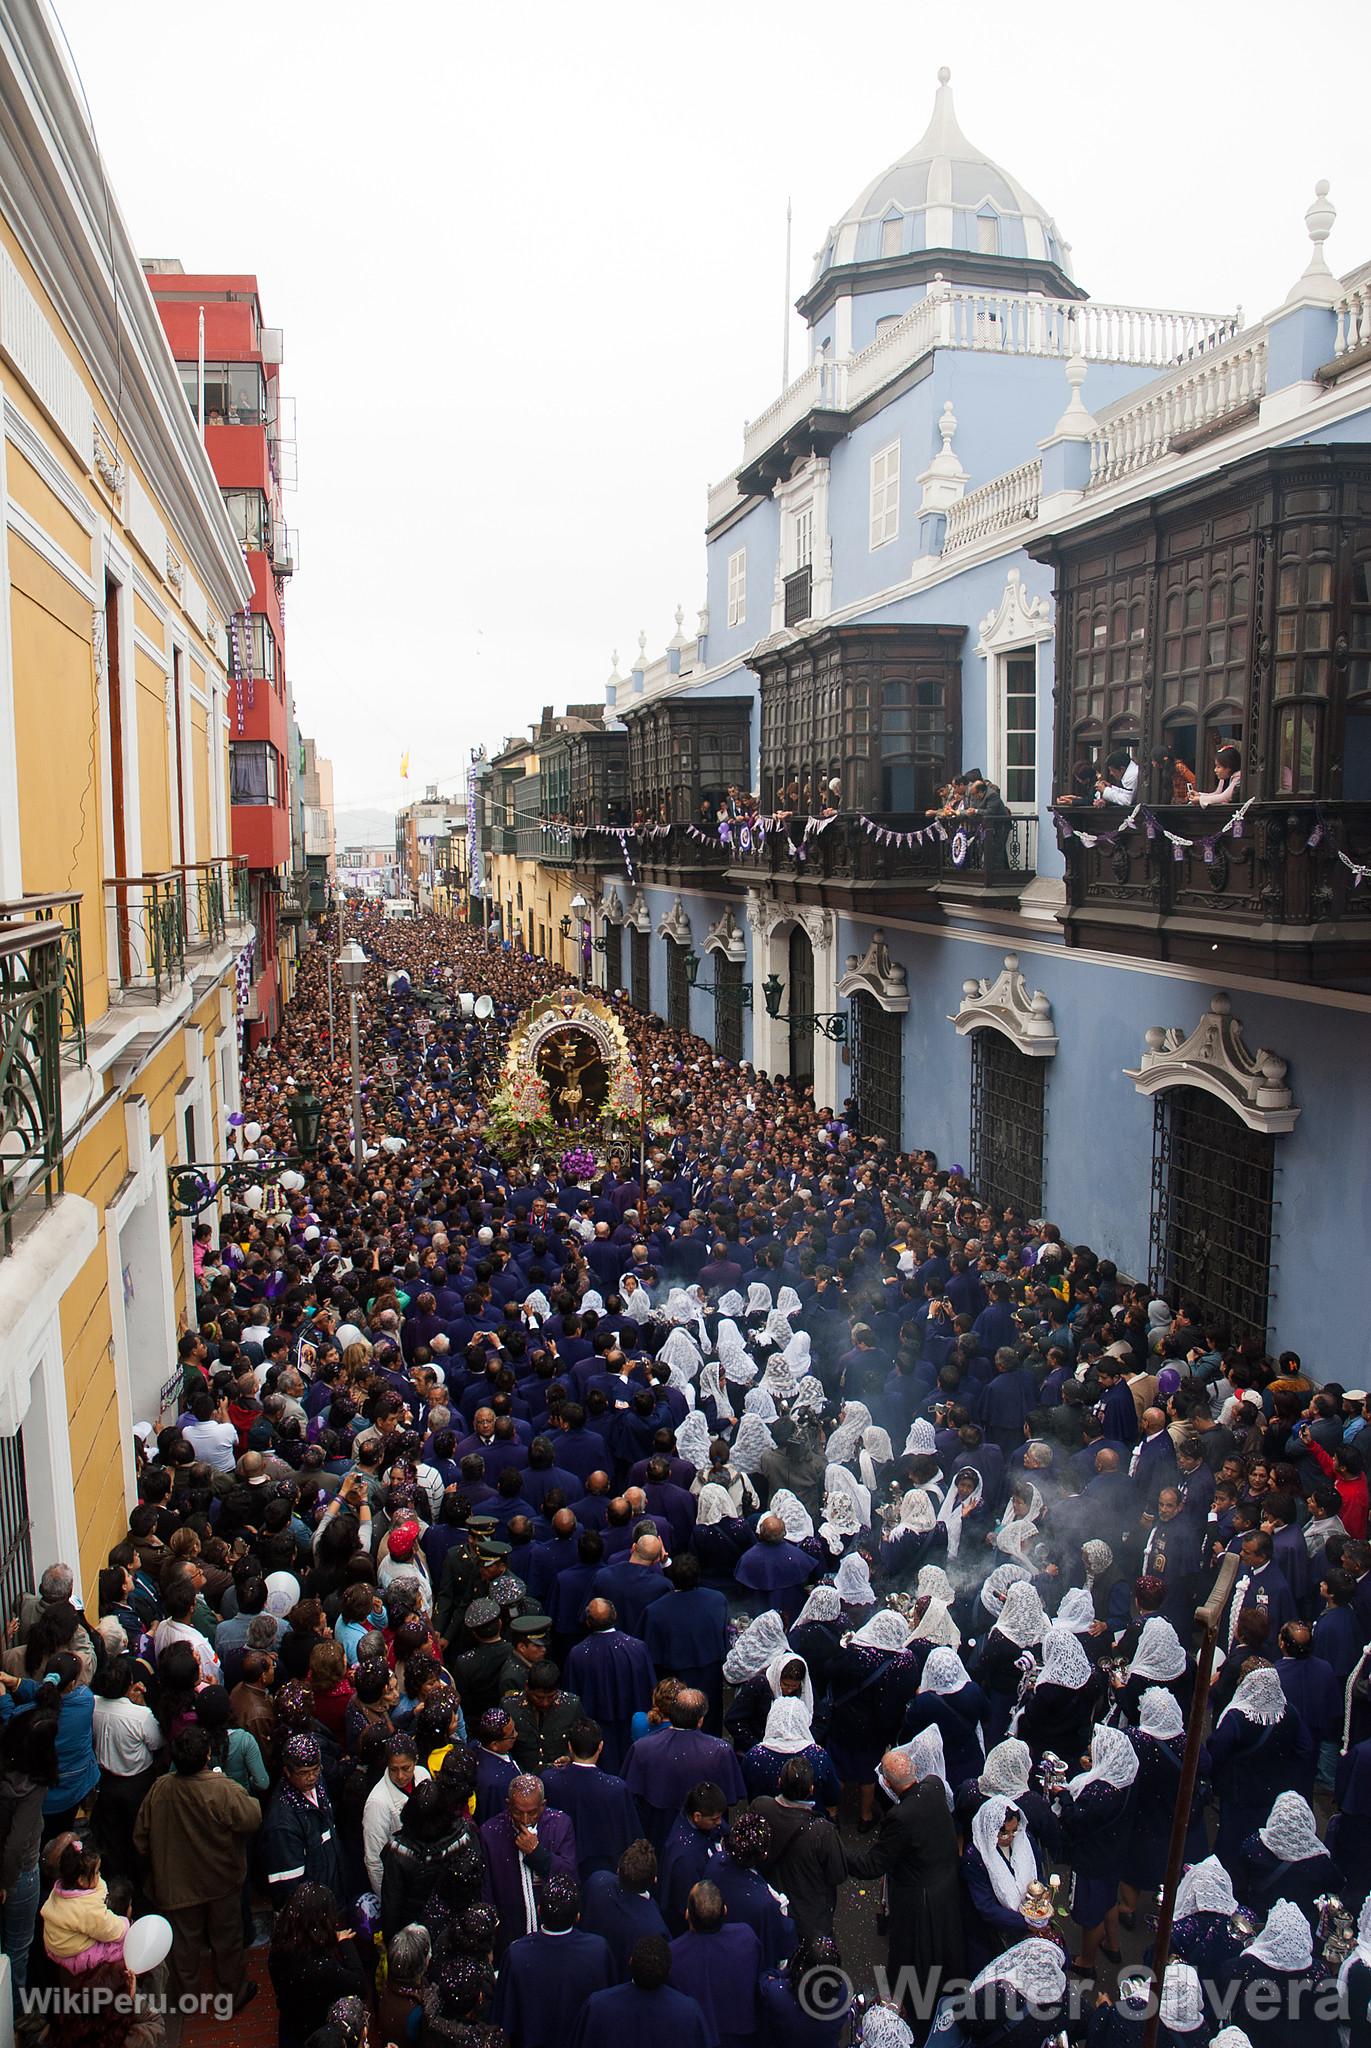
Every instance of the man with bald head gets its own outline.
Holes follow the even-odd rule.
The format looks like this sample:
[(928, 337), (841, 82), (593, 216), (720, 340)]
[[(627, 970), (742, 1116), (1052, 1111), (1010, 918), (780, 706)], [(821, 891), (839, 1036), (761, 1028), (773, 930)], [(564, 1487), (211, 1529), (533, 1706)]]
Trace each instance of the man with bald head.
[(527, 1570), (523, 1573), (529, 1594), (547, 1612), (557, 1576), (564, 1569), (573, 1567), (577, 1561), (578, 1527), (575, 1515), (570, 1508), (562, 1507), (552, 1516), (550, 1537), (543, 1541), (535, 1543), (527, 1554)]
[(1161, 1488), (1174, 1482), (1177, 1470), (1174, 1445), (1168, 1429), (1165, 1414), (1159, 1407), (1151, 1406), (1142, 1411), (1142, 1437), (1131, 1453), (1129, 1470), (1138, 1494), (1139, 1504), (1145, 1511), (1155, 1514), (1158, 1496)]
[(787, 1540), (783, 1521), (776, 1515), (764, 1515), (757, 1524), (757, 1543), (744, 1553), (736, 1565), (736, 1580), (752, 1597), (748, 1604), (753, 1614), (775, 1607), (787, 1626), (793, 1621), (801, 1603), (802, 1591), (818, 1570), (818, 1562), (799, 1546)]
[(656, 1677), (654, 1662), (639, 1637), (625, 1632), (617, 1624), (616, 1608), (607, 1598), (595, 1597), (588, 1603), (585, 1614), (586, 1636), (571, 1652), (566, 1665), (568, 1683), (580, 1699), (585, 1713), (600, 1726), (604, 1741), (603, 1766), (609, 1773), (620, 1773), (631, 1743), (631, 1724), (634, 1713), (648, 1710)]
[(647, 1836), (660, 1851), (682, 1809), (687, 1793), (705, 1780), (719, 1786), (729, 1806), (746, 1796), (738, 1761), (731, 1743), (702, 1731), (707, 1702), (703, 1692), (686, 1686), (680, 1689), (669, 1706), (667, 1724), (632, 1744), (624, 1779), (638, 1803)]
[(888, 1969), (893, 1983), (904, 1968), (916, 1973), (911, 1981), (923, 1982), (935, 1968), (954, 1978), (962, 1974), (963, 1948), (957, 1839), (942, 1780), (931, 1774), (919, 1781), (908, 1753), (892, 1749), (882, 1759), (878, 1776), (892, 1802), (870, 1847), (858, 1852), (845, 1852), (848, 1876), (886, 1879), (889, 1923)]
[(635, 1525), (629, 1554), (605, 1565), (593, 1581), (592, 1594), (611, 1602), (617, 1613), (617, 1627), (641, 1639), (644, 1618), (651, 1603), (669, 1594), (671, 1586), (664, 1573), (665, 1551), (662, 1541), (649, 1522)]

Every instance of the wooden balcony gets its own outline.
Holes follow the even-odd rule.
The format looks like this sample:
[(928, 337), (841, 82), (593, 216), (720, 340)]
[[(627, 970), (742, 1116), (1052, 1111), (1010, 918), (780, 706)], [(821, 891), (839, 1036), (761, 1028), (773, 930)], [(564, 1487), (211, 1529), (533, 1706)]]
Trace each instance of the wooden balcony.
[[(1371, 804), (1289, 802), (1252, 804), (1238, 832), (1223, 829), (1230, 821), (1223, 811), (1186, 806), (1148, 808), (1152, 829), (1143, 821), (1087, 846), (1076, 832), (1065, 840), (1067, 906), (1064, 916), (1067, 944), (1297, 981), (1342, 985), (1371, 974)], [(1110, 833), (1109, 821), (1096, 809), (1071, 819), (1084, 832)]]
[(935, 888), (942, 872), (942, 845), (935, 839), (901, 845), (894, 836), (923, 829), (927, 821), (903, 816), (877, 816), (863, 820), (852, 814), (840, 814), (806, 838), (802, 818), (770, 830), (744, 847), (739, 826), (735, 826), (727, 877), (737, 886), (771, 885), (786, 900), (818, 901), (880, 919), (889, 915), (926, 913), (936, 901)]

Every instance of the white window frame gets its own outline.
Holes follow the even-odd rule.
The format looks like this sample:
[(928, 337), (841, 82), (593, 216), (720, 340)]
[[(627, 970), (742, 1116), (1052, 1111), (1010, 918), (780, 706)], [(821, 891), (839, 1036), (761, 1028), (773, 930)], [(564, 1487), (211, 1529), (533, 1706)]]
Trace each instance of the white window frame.
[(899, 534), (900, 502), (900, 441), (897, 439), (872, 455), (870, 462), (870, 506), (869, 548), (872, 552), (896, 540)]
[(790, 563), (790, 573), (795, 573), (807, 566), (812, 566), (814, 557), (814, 500), (810, 498), (792, 510), (789, 521)]
[[(880, 227), (880, 257), (898, 256), (903, 253), (904, 227), (905, 217), (903, 213), (897, 212), (883, 217)], [(892, 241), (896, 244), (893, 248), (886, 245)]]
[(746, 619), (746, 547), (737, 550), (727, 558), (727, 623), (730, 628), (744, 624)]
[[(1019, 817), (1034, 816), (1036, 807), (1021, 802), (1010, 804), (1004, 785), (1006, 769), (1006, 735), (1007, 661), (1015, 656), (1033, 658), (1035, 706), (1040, 704), (1041, 668), (1040, 647), (1054, 637), (1053, 606), (1047, 594), (1036, 595), (1024, 587), (1021, 570), (1015, 565), (1008, 570), (1004, 591), (995, 609), (982, 618), (975, 653), (986, 662), (985, 693), (986, 770), (991, 781), (999, 787), (1009, 809)], [(1035, 757), (1035, 796), (1042, 801), (1044, 761), (1050, 762), (1050, 729), (1038, 711)]]
[[(1038, 647), (1030, 643), (1000, 651), (994, 656), (996, 724), (993, 737), (993, 757), (998, 771), (994, 777), (1006, 804), (1016, 816), (1036, 816), (1039, 804), (1040, 744), (1038, 709)], [(1011, 729), (1008, 724), (1008, 667), (1012, 660), (1026, 660), (1032, 664), (1032, 687), (1028, 697), (1032, 707), (1032, 722), (1029, 728), (1013, 728), (1017, 732), (1030, 729), (1033, 737), (1032, 798), (1010, 798), (1008, 784), (1010, 772), (1022, 772), (1021, 767), (1012, 768), (1008, 756)]]

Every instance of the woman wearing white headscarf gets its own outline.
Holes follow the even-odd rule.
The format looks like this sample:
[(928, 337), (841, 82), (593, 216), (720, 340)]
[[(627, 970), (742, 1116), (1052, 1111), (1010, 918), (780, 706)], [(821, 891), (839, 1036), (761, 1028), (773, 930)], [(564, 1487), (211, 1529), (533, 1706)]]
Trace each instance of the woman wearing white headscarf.
[(788, 1317), (778, 1309), (771, 1309), (762, 1328), (754, 1333), (753, 1341), (758, 1347), (773, 1348), (782, 1355), (791, 1340), (792, 1333)]
[[(1018, 1661), (1038, 1646), (1049, 1623), (1024, 1565), (1012, 1564), (997, 1569), (1016, 1572), (1020, 1576), (1008, 1585), (993, 1625), (969, 1669), (990, 1702), (985, 1734), (988, 1744), (998, 1740), (1008, 1731), (1012, 1714), (1018, 1702), (1024, 1670)], [(989, 1579), (982, 1593), (983, 1606), (992, 1583)]]
[(908, 1624), (889, 1607), (879, 1609), (858, 1629), (846, 1638), (829, 1674), (833, 1710), (827, 1742), (842, 1781), (860, 1787), (861, 1817), (865, 1825), (873, 1817), (876, 1768), (918, 1680), (918, 1660), (908, 1652)]
[(788, 1488), (780, 1488), (772, 1495), (767, 1512), (780, 1518), (784, 1526), (786, 1539), (792, 1543), (801, 1544), (815, 1537), (815, 1527), (813, 1518), (794, 1492)]
[(1190, 1866), (1181, 1877), (1175, 1899), (1171, 1945), (1172, 1955), (1192, 1966), (1203, 1979), (1213, 1983), (1220, 1996), (1236, 1975), (1243, 1940), (1231, 1923), (1239, 1908), (1230, 1877), (1216, 1856), (1210, 1854)]
[(798, 1382), (790, 1403), (790, 1412), (795, 1417), (803, 1413), (820, 1414), (826, 1405), (827, 1397), (821, 1381), (811, 1373), (805, 1373)]
[(744, 1415), (754, 1415), (768, 1427), (778, 1419), (779, 1412), (772, 1394), (764, 1382), (749, 1390), (744, 1399)]
[[(1179, 1793), (1184, 1749), (1185, 1721), (1174, 1695), (1163, 1686), (1150, 1686), (1139, 1697), (1137, 1726), (1125, 1731), (1138, 1759), (1133, 1826), (1122, 1872), (1123, 1926), (1131, 1927), (1139, 1893), (1159, 1889), (1165, 1872), (1172, 1820)], [(1202, 1810), (1193, 1801), (1185, 1851), (1188, 1860), (1205, 1856), (1207, 1845)]]
[[(742, 1660), (737, 1654), (747, 1643), (752, 1631), (739, 1638), (724, 1665), (724, 1675), (736, 1688), (725, 1717), (725, 1728), (740, 1754), (761, 1740), (773, 1702), (782, 1699), (798, 1701), (812, 1719), (815, 1704), (812, 1684), (804, 1659), (789, 1645), (783, 1633), (777, 1636), (778, 1615), (773, 1609), (761, 1618), (766, 1624), (766, 1634)], [(733, 1674), (742, 1670), (745, 1663), (754, 1665), (763, 1648), (775, 1641), (780, 1642), (763, 1664), (750, 1671), (741, 1683)]]
[(1314, 1814), (1306, 1799), (1296, 1792), (1284, 1792), (1276, 1798), (1265, 1824), (1244, 1842), (1233, 1865), (1234, 1883), (1245, 1905), (1257, 1912), (1265, 1912), (1279, 1896), (1295, 1902), (1315, 1929), (1320, 1912), (1314, 1901), (1321, 1895), (1345, 1895), (1344, 1876), (1318, 1835)]
[(764, 1320), (772, 1314), (773, 1304), (770, 1288), (761, 1282), (752, 1282), (749, 1286), (743, 1313), (749, 1318), (759, 1317)]
[(801, 1330), (791, 1334), (780, 1355), (797, 1382), (811, 1372), (811, 1338), (809, 1332)]
[(967, 1466), (959, 1469), (954, 1475), (938, 1511), (938, 1521), (946, 1531), (948, 1558), (954, 1561), (960, 1554), (964, 1539), (976, 1521), (984, 1519), (984, 1493), (982, 1476), (974, 1467)]
[(984, 1756), (982, 1729), (989, 1707), (982, 1689), (971, 1680), (957, 1651), (947, 1647), (934, 1647), (926, 1656), (917, 1692), (908, 1705), (900, 1731), (902, 1745), (928, 1727), (936, 1728), (942, 1738), (948, 1784), (954, 1788), (981, 1770)]
[(809, 1764), (814, 1775), (814, 1799), (817, 1806), (835, 1812), (842, 1787), (830, 1755), (814, 1737), (811, 1708), (800, 1697), (786, 1696), (773, 1699), (760, 1740), (741, 1757), (741, 1770), (749, 1799), (776, 1794), (783, 1768), (792, 1756), (802, 1756)]
[(728, 1384), (722, 1367), (716, 1358), (704, 1364), (698, 1383), (698, 1398), (713, 1428), (723, 1427), (735, 1420), (736, 1412), (729, 1393)]
[(1219, 1803), (1219, 1827), (1214, 1851), (1229, 1868), (1248, 1837), (1265, 1824), (1275, 1797), (1284, 1790), (1298, 1790), (1313, 1771), (1313, 1742), (1302, 1720), (1287, 1702), (1275, 1668), (1259, 1664), (1240, 1679), (1228, 1707), (1222, 1712), (1201, 1756), (1201, 1773), (1211, 1779)]
[(677, 1457), (692, 1467), (695, 1475), (691, 1490), (698, 1490), (702, 1482), (701, 1476), (709, 1470), (710, 1432), (706, 1416), (697, 1409), (690, 1412), (675, 1428), (674, 1435)]
[(933, 1648), (943, 1647), (960, 1652), (962, 1640), (960, 1630), (952, 1614), (949, 1603), (941, 1597), (930, 1596), (922, 1610), (912, 1622), (910, 1645), (918, 1644)]
[(915, 1589), (916, 1597), (941, 1600), (951, 1607), (956, 1597), (954, 1589), (946, 1571), (938, 1564), (925, 1564), (919, 1571)]
[(1248, 2031), (1254, 2048), (1322, 2048), (1339, 2040), (1337, 2020), (1328, 2013), (1327, 1971), (1321, 1958), (1315, 1958), (1310, 1924), (1297, 1903), (1281, 1897), (1272, 1906), (1261, 1931), (1245, 1944), (1238, 1968), (1238, 1993), (1232, 2017)]
[(1120, 1869), (1127, 1855), (1134, 1805), (1133, 1785), (1138, 1771), (1137, 1755), (1122, 1730), (1098, 1725), (1093, 1733), (1087, 1767), (1071, 1779), (1061, 1798), (1061, 1818), (1067, 1856), (1072, 1868), (1071, 1913), (1084, 1932), (1079, 1967), (1091, 1970), (1101, 1946), (1109, 1962), (1119, 1963), (1117, 1902)]
[[(1067, 1981), (1061, 1950), (1054, 1941), (1030, 1937), (989, 1961), (972, 1981), (965, 1995), (969, 2024), (966, 2039), (1017, 2048), (1035, 2048), (1055, 2037), (1067, 2015)], [(1026, 2009), (1032, 2011), (1028, 2031), (1024, 2031)], [(933, 2038), (938, 2039), (936, 2017)]]
[(840, 1651), (847, 1624), (837, 1587), (828, 1583), (821, 1583), (813, 1587), (789, 1631), (789, 1639), (796, 1652), (804, 1658), (820, 1701), (819, 1710), (820, 1726), (827, 1731), (827, 1707), (823, 1703), (827, 1693), (829, 1673)]
[(827, 1455), (830, 1464), (839, 1465), (854, 1464), (859, 1454), (863, 1432), (873, 1424), (869, 1409), (859, 1401), (847, 1401), (844, 1406), (840, 1423), (828, 1438)]
[(725, 1379), (732, 1386), (747, 1389), (758, 1377), (759, 1368), (748, 1350), (741, 1332), (730, 1318), (720, 1322), (716, 1336), (716, 1356)]
[(924, 1418), (916, 1418), (911, 1424), (903, 1447), (904, 1455), (936, 1457), (936, 1436), (932, 1423)]
[(1067, 1760), (1082, 1754), (1088, 1744), (1092, 1723), (1106, 1693), (1103, 1678), (1092, 1664), (1075, 1636), (1068, 1630), (1055, 1626), (1048, 1629), (1041, 1643), (1041, 1669), (1015, 1723), (1015, 1730), (1028, 1744), (1036, 1762), (1049, 1751)]
[(710, 1474), (698, 1493), (696, 1523), (691, 1545), (707, 1584), (719, 1590), (731, 1589), (738, 1561), (755, 1542), (754, 1531), (740, 1515), (727, 1483), (728, 1468), (711, 1465)]
[(669, 1332), (657, 1355), (662, 1362), (679, 1370), (688, 1381), (693, 1381), (700, 1372), (703, 1361), (699, 1347), (690, 1331), (678, 1325)]
[(946, 1531), (938, 1521), (936, 1501), (922, 1488), (911, 1487), (898, 1502), (898, 1515), (891, 1527), (883, 1530), (879, 1553), (879, 1565), (883, 1578), (890, 1583), (907, 1584), (927, 1558), (945, 1554)]
[(1152, 1615), (1143, 1623), (1134, 1654), (1114, 1695), (1117, 1718), (1127, 1724), (1136, 1724), (1142, 1695), (1149, 1687), (1162, 1686), (1174, 1696), (1183, 1716), (1187, 1714), (1193, 1694), (1195, 1671), (1194, 1659), (1186, 1652), (1172, 1623), (1162, 1615)]
[(745, 1314), (745, 1304), (743, 1296), (735, 1289), (731, 1289), (722, 1294), (717, 1305), (719, 1315), (724, 1318), (732, 1319)]
[(654, 1312), (649, 1293), (635, 1275), (630, 1272), (622, 1276), (619, 1289), (624, 1313), (641, 1325), (653, 1320)]
[(869, 1425), (862, 1431), (857, 1458), (857, 1470), (860, 1481), (874, 1495), (878, 1489), (885, 1469), (893, 1462), (894, 1455), (888, 1431), (876, 1425)]
[(973, 1819), (970, 1838), (962, 1855), (961, 1878), (970, 1910), (964, 1915), (968, 1969), (978, 1970), (999, 1951), (1031, 1936), (1035, 1927), (1024, 1918), (1022, 1908), (1028, 1886), (1041, 1878), (1041, 1862), (1021, 1809), (1001, 1795), (988, 1798)]
[(777, 1609), (768, 1609), (752, 1619), (736, 1638), (724, 1659), (723, 1674), (726, 1681), (736, 1687), (765, 1674), (772, 1660), (790, 1652), (782, 1619)]
[(866, 1558), (855, 1552), (843, 1557), (835, 1576), (835, 1586), (844, 1607), (851, 1613), (864, 1613), (875, 1604), (875, 1595)]
[(744, 1413), (740, 1420), (731, 1448), (730, 1462), (736, 1470), (750, 1477), (759, 1471), (763, 1457), (777, 1447), (765, 1423), (756, 1414)]
[[(834, 1552), (852, 1535), (869, 1526), (871, 1519), (871, 1501), (869, 1491), (843, 1466), (829, 1463), (825, 1472), (822, 1521), (819, 1529)], [(835, 1545), (834, 1536), (838, 1536), (839, 1544)]]

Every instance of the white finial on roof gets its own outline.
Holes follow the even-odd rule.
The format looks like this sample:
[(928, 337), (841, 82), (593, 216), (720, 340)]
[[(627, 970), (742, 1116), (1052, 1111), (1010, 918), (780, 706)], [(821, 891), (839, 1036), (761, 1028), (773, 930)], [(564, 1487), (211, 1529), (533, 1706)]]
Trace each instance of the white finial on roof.
[(645, 673), (648, 663), (648, 658), (646, 650), (646, 629), (641, 629), (638, 638), (638, 651), (634, 665), (637, 671)]
[(949, 398), (944, 403), (937, 425), (942, 445), (918, 480), (923, 491), (919, 509), (920, 515), (944, 510), (964, 494), (968, 475), (951, 445), (959, 424)]
[(938, 75), (937, 73), (939, 86), (946, 86), (950, 83), (951, 73), (950, 68), (945, 65), (939, 68)]
[(1305, 223), (1313, 248), (1306, 268), (1287, 296), (1287, 304), (1300, 301), (1332, 304), (1337, 296), (1337, 283), (1327, 264), (1323, 248), (1336, 220), (1336, 209), (1328, 198), (1329, 180), (1320, 178), (1315, 185), (1315, 198), (1305, 212)]
[(668, 644), (668, 652), (678, 652), (685, 647), (687, 643), (683, 631), (684, 607), (678, 604), (674, 613), (676, 630), (672, 639)]
[(1065, 374), (1071, 392), (1068, 405), (1053, 430), (1053, 436), (1076, 440), (1087, 440), (1097, 424), (1082, 401), (1082, 389), (1087, 373), (1086, 359), (1080, 355), (1073, 355), (1065, 364)]

